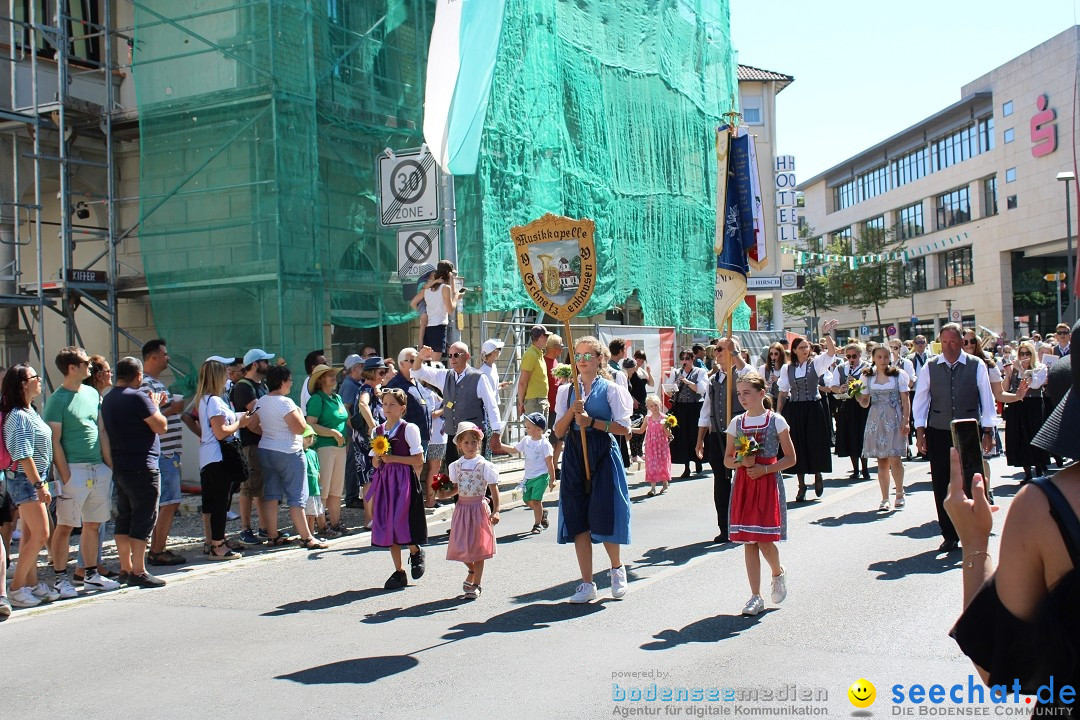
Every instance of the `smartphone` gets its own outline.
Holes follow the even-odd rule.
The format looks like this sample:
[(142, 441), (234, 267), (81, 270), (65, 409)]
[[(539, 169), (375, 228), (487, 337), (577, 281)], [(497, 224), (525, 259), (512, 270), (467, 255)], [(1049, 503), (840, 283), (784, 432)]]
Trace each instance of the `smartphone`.
[(984, 480), (984, 489), (988, 501), (992, 503), (992, 497), (989, 491), (987, 475), (984, 469), (981, 441), (981, 427), (977, 419), (963, 419), (951, 421), (951, 429), (953, 445), (959, 452), (963, 476), (963, 484), (965, 495), (971, 499), (973, 476), (977, 473), (983, 474)]

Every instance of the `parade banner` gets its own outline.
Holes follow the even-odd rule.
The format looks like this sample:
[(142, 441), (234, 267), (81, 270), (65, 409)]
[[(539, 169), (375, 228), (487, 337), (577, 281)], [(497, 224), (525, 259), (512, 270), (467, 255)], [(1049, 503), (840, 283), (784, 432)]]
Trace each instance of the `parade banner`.
[[(528, 294), (544, 313), (563, 322), (564, 339), (572, 353), (575, 348), (569, 322), (584, 309), (595, 288), (597, 264), (595, 241), (595, 223), (589, 219), (574, 219), (549, 213), (525, 225), (511, 228), (510, 233), (520, 273)], [(587, 493), (591, 488), (591, 471), (589, 463), (585, 430), (584, 425), (580, 429)], [(576, 362), (571, 362), (574, 386), (578, 386), (578, 368)]]
[(754, 236), (753, 245), (749, 250), (748, 255), (749, 265), (756, 270), (760, 270), (766, 267), (768, 263), (768, 258), (766, 238), (766, 224), (764, 220), (764, 210), (762, 200), (762, 193), (758, 168), (755, 137), (749, 134), (746, 128), (740, 128), (739, 135), (746, 134), (748, 141), (748, 153), (751, 199), (751, 208), (753, 220), (753, 230)]
[(726, 126), (717, 129), (718, 186), (727, 185), (723, 194), (718, 189), (717, 222), (717, 258), (714, 305), (714, 318), (717, 328), (722, 329), (735, 308), (745, 296), (747, 287), (746, 277), (749, 270), (747, 252), (755, 243), (753, 228), (753, 204), (749, 172), (749, 137), (731, 137)]

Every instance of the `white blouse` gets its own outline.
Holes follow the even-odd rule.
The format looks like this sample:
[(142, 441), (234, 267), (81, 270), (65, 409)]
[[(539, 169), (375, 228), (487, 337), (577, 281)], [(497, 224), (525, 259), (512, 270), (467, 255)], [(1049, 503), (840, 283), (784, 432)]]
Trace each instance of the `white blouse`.
[[(606, 398), (612, 414), (612, 422), (616, 422), (626, 428), (630, 427), (633, 400), (628, 391), (612, 381), (607, 381), (607, 387)], [(568, 396), (571, 383), (560, 385), (557, 393), (555, 410), (557, 423), (566, 414), (568, 407)], [(578, 392), (574, 394), (576, 400)], [(585, 395), (586, 401), (589, 395)]]
[[(822, 376), (829, 372), (829, 368), (835, 360), (835, 355), (830, 355), (822, 353), (806, 363), (799, 364), (794, 366), (794, 376), (798, 379), (806, 376), (809, 363), (813, 363), (817, 375)], [(791, 363), (787, 363), (783, 367), (777, 382), (780, 392), (790, 392), (789, 372), (788, 369)]]

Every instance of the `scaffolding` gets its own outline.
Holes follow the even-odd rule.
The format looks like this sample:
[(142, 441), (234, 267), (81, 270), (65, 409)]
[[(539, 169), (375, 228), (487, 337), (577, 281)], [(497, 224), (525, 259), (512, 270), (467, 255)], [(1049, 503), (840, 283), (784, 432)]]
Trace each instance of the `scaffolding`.
[[(0, 310), (3, 314), (4, 362), (26, 361), (25, 347), (31, 348), (40, 368), (47, 370), (49, 356), (47, 318), (59, 318), (65, 344), (83, 344), (80, 323), (91, 318), (106, 325), (112, 358), (117, 356), (121, 328), (117, 320), (118, 276), (117, 244), (126, 234), (118, 231), (114, 122), (117, 111), (117, 71), (112, 3), (32, 2), (8, 0), (0, 42), (6, 41), (8, 66), (6, 102), (0, 101), (0, 132), (10, 154), (10, 184), (0, 200)], [(55, 221), (45, 217), (53, 187), (56, 194)], [(76, 186), (72, 181), (75, 173), (94, 176)], [(98, 215), (96, 224), (83, 223), (93, 214)]]

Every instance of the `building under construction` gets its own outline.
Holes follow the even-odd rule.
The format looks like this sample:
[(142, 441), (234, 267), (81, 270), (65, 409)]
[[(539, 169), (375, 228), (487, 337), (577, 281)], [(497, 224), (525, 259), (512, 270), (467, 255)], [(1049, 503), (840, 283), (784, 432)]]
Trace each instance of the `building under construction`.
[[(386, 150), (421, 147), (425, 73), (435, 0), (2, 0), (0, 31), (8, 63), (0, 96), (0, 344), (4, 366), (28, 359), (58, 379), (50, 361), (58, 347), (75, 343), (112, 358), (131, 353), (149, 337), (166, 337), (178, 376), (188, 374), (204, 357), (262, 347), (296, 364), (311, 348), (351, 349), (360, 341), (394, 350), (409, 340), (411, 285), (401, 282), (397, 231), (380, 224), (377, 160)], [(508, 0), (477, 172), (446, 184), (443, 220), (456, 232), (458, 264), (474, 292), (467, 294), (466, 314), (507, 313), (529, 305), (517, 278), (505, 230), (548, 212), (595, 218), (604, 271), (590, 310), (599, 313), (632, 297), (644, 323), (706, 327), (712, 315), (712, 286), (691, 287), (687, 279), (711, 268), (714, 180), (711, 133), (736, 92), (726, 0), (613, 3), (596, 0)]]

